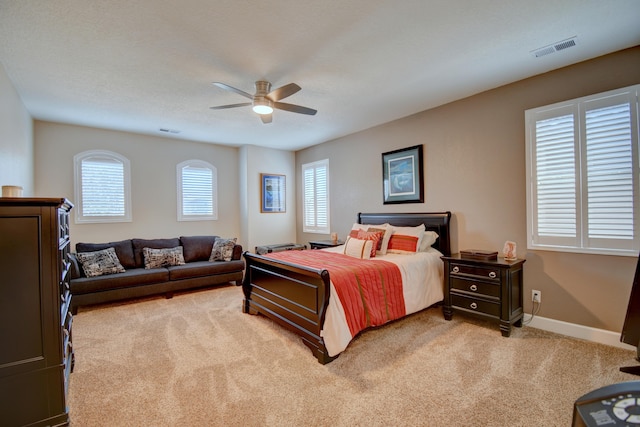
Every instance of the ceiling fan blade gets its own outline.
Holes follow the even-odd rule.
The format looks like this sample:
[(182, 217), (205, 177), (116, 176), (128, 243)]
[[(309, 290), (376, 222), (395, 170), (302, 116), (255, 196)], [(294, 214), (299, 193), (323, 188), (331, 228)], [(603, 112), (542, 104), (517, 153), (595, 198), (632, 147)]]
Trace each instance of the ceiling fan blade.
[(234, 92), (245, 97), (253, 100), (253, 95), (250, 94), (234, 87), (228, 85), (224, 83), (218, 82), (213, 82), (214, 85), (222, 89), (229, 91)]
[(292, 112), (297, 113), (311, 115), (315, 115), (317, 112), (317, 110), (297, 105), (279, 102), (274, 102), (273, 107), (278, 109)]
[(294, 83), (291, 83), (273, 90), (267, 95), (268, 98), (275, 102), (285, 98), (292, 95), (297, 92), (301, 90), (301, 87)]
[(267, 124), (272, 122), (272, 114), (260, 114), (260, 117), (263, 123), (263, 124)]
[(217, 106), (210, 107), (210, 109), (216, 110), (221, 109), (226, 109), (238, 107), (249, 106), (253, 104), (251, 102), (247, 102), (245, 103), (231, 104), (227, 105)]

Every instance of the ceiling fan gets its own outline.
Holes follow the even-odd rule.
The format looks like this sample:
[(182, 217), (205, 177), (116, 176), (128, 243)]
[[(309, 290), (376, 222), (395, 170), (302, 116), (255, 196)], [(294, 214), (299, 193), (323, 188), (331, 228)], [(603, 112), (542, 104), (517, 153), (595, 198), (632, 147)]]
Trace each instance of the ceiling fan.
[(259, 114), (263, 124), (272, 123), (272, 113), (274, 109), (278, 109), (301, 114), (311, 115), (315, 115), (317, 110), (297, 105), (287, 103), (279, 102), (280, 100), (290, 96), (301, 90), (301, 87), (294, 83), (287, 84), (271, 91), (271, 82), (260, 80), (255, 82), (255, 94), (253, 95), (236, 88), (220, 82), (213, 82), (214, 85), (225, 90), (236, 93), (252, 100), (248, 102), (210, 107), (215, 110), (247, 106), (251, 105), (254, 111)]

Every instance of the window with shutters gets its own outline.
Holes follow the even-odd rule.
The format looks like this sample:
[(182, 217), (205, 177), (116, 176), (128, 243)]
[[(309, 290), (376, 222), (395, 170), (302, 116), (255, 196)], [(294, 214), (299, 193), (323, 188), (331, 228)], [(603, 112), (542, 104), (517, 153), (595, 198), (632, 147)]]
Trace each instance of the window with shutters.
[(178, 221), (218, 220), (217, 203), (217, 169), (212, 165), (207, 162), (199, 160), (188, 160), (177, 165), (177, 179)]
[(76, 223), (130, 222), (132, 220), (131, 207), (130, 174), (130, 164), (128, 159), (114, 152), (99, 150), (92, 150), (80, 153), (74, 156), (74, 188), (76, 205)]
[(526, 111), (527, 223), (528, 249), (535, 249), (602, 254), (637, 256), (640, 246), (640, 182), (638, 97), (640, 85), (630, 87)]
[(303, 191), (303, 232), (329, 234), (329, 161), (327, 159), (302, 165)]

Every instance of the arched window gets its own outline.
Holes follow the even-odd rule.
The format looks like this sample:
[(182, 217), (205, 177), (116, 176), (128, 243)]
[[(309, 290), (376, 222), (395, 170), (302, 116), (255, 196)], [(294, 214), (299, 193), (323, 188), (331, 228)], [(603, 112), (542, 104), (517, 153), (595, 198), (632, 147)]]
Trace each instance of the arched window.
[(91, 150), (74, 155), (74, 167), (75, 171), (74, 182), (76, 209), (76, 223), (132, 222), (130, 179), (130, 163), (128, 159), (118, 153), (102, 150)]
[(204, 161), (198, 160), (187, 160), (177, 165), (177, 181), (178, 221), (218, 220), (217, 201), (217, 169), (212, 165)]

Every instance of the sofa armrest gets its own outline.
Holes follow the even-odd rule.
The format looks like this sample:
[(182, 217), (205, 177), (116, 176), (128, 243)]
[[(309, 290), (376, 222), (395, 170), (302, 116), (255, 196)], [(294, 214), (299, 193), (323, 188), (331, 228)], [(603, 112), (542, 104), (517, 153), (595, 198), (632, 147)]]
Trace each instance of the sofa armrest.
[(80, 266), (80, 264), (77, 258), (75, 253), (69, 253), (68, 255), (68, 259), (71, 265), (70, 268), (70, 279), (76, 279), (82, 277), (83, 277), (83, 271)]
[(243, 254), (242, 246), (238, 244), (237, 243), (234, 247), (232, 258), (232, 260), (238, 260), (242, 259), (242, 252)]

